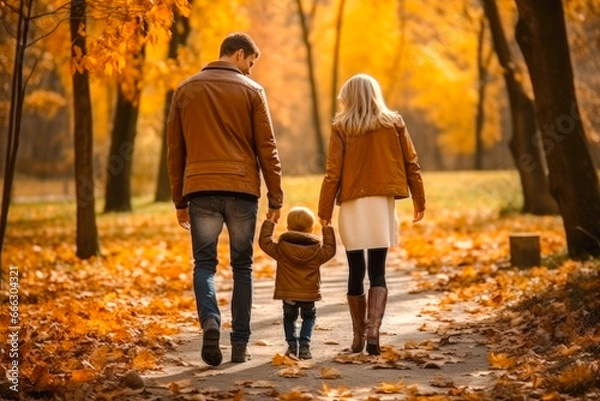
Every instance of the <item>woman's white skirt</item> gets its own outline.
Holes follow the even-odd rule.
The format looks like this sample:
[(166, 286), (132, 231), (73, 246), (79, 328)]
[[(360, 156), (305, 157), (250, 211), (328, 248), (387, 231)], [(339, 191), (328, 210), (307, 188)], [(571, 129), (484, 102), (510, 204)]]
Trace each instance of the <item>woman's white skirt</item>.
[(398, 224), (395, 206), (395, 201), (393, 196), (374, 196), (354, 199), (342, 202), (340, 206), (339, 219), (339, 229), (341, 240), (347, 251), (353, 250), (377, 248), (387, 248), (398, 245)]

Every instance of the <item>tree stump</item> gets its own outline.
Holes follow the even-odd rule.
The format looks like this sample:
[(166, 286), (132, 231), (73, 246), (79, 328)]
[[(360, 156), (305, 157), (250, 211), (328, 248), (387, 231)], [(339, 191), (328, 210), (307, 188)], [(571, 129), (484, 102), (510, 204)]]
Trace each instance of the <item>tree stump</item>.
[(540, 238), (538, 233), (514, 233), (510, 235), (510, 245), (511, 265), (521, 268), (527, 268), (540, 265), (541, 261), (540, 252)]

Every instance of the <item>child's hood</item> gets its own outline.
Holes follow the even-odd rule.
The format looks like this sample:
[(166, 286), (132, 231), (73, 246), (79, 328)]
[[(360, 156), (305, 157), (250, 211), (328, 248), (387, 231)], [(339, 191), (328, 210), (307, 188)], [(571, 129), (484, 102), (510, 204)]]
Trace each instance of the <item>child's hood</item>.
[(278, 242), (280, 251), (293, 260), (300, 261), (308, 261), (314, 258), (319, 252), (321, 248), (321, 242), (319, 237), (313, 234), (296, 231), (288, 231), (280, 235)]

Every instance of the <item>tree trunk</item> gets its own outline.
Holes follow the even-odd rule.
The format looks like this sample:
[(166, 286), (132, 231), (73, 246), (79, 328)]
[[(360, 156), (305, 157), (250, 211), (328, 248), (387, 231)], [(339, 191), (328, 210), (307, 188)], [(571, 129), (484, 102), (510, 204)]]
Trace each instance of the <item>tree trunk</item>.
[(398, 45), (391, 64), (391, 68), (389, 70), (389, 83), (387, 87), (383, 89), (384, 93), (384, 97), (390, 106), (395, 103), (393, 97), (396, 91), (397, 84), (401, 77), (401, 63), (403, 56), (405, 46), (407, 18), (406, 7), (406, 0), (398, 0), (397, 14), (399, 26), (398, 41)]
[(577, 103), (562, 5), (561, 0), (516, 0), (519, 16), (517, 27), (517, 41), (522, 50), (530, 75), (535, 96), (536, 117), (542, 133), (542, 140), (548, 166), (550, 190), (557, 202), (565, 229), (569, 255), (573, 258), (582, 258), (600, 255), (600, 186), (596, 170), (590, 155)]
[(315, 156), (314, 165), (315, 172), (321, 173), (325, 172), (326, 148), (321, 127), (319, 100), (315, 71), (312, 52), (312, 46), (310, 42), (309, 30), (302, 4), (302, 0), (296, 0), (298, 8), (298, 13), (300, 20), (302, 31), (302, 39), (306, 49), (307, 57), (307, 64), (311, 91), (312, 103), (313, 124), (315, 132), (315, 138), (317, 147), (317, 151)]
[[(155, 195), (155, 202), (168, 202), (171, 198), (170, 187), (168, 174), (167, 161), (167, 125), (171, 99), (174, 91), (170, 90), (166, 93), (165, 100), (162, 140), (159, 166), (157, 184)], [(177, 52), (180, 47), (186, 45), (187, 39), (191, 31), (189, 19), (178, 13), (171, 28), (171, 38), (169, 42), (168, 58), (177, 60)], [(193, 1), (189, 0), (191, 6)]]
[(337, 16), (336, 23), (336, 32), (334, 50), (333, 58), (332, 79), (331, 104), (331, 119), (333, 119), (336, 113), (337, 107), (337, 103), (339, 72), (340, 46), (342, 30), (343, 19), (343, 15), (345, 4), (345, 0), (340, 0)]
[[(74, 121), (75, 166), (76, 203), (77, 207), (76, 253), (79, 258), (87, 259), (100, 253), (95, 211), (95, 191), (93, 169), (93, 129), (92, 110), (88, 72), (86, 70), (81, 73), (77, 71), (72, 75), (73, 89)], [(72, 0), (70, 24), (71, 37), (73, 46), (78, 46), (84, 55), (86, 54), (86, 37), (78, 34), (80, 25), (86, 26), (86, 0)], [(72, 58), (76, 53), (72, 49)]]
[(139, 111), (139, 106), (128, 99), (119, 85), (117, 98), (116, 113), (111, 138), (111, 146), (109, 154), (104, 212), (126, 212), (132, 210), (131, 203), (131, 178), (134, 143), (136, 132), (136, 128)]
[(476, 112), (475, 131), (475, 147), (474, 170), (483, 170), (483, 130), (485, 119), (484, 104), (485, 106), (485, 91), (487, 83), (487, 69), (484, 60), (484, 49), (485, 27), (485, 23), (482, 18), (480, 21), (480, 28), (478, 34), (477, 61), (478, 73), (478, 100)]
[(539, 140), (535, 118), (535, 106), (532, 99), (528, 96), (518, 77), (521, 73), (513, 58), (502, 24), (495, 0), (483, 0), (485, 14), (488, 20), (496, 54), (502, 67), (510, 107), (512, 124), (512, 135), (509, 143), (509, 147), (519, 173), (524, 200), (522, 212), (539, 215), (558, 214), (558, 205), (550, 193), (545, 165), (540, 147), (538, 146)]
[[(9, 120), (9, 128), (7, 138), (6, 156), (4, 174), (4, 179), (2, 197), (2, 204), (0, 212), (0, 286), (1, 288), (2, 266), (2, 253), (8, 218), (9, 207), (11, 201), (12, 185), (14, 178), (16, 162), (18, 150), (26, 83), (23, 79), (24, 58), (27, 45), (28, 34), (33, 0), (29, 0), (25, 6), (26, 0), (21, 0), (19, 7), (19, 12), (16, 35), (15, 57), (13, 67), (13, 71)], [(27, 8), (27, 15), (25, 15), (25, 8)]]
[(127, 95), (120, 84), (118, 88), (118, 92), (115, 117), (111, 137), (111, 146), (109, 154), (104, 212), (127, 212), (132, 210), (131, 203), (131, 177), (133, 161), (134, 142), (137, 132), (137, 124), (139, 112), (139, 101), (141, 92), (139, 81), (142, 74), (143, 63), (145, 58), (145, 45), (141, 46), (139, 53), (134, 56), (132, 61), (136, 70), (137, 76), (132, 79), (133, 93)]

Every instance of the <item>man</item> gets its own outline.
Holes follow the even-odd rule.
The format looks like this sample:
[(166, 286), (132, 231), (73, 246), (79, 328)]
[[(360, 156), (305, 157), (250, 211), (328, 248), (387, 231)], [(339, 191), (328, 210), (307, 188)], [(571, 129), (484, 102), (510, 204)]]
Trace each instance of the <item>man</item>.
[(248, 34), (234, 33), (227, 36), (221, 44), (219, 60), (211, 62), (198, 73), (183, 81), (173, 95), (168, 122), (167, 136), (168, 150), (168, 166), (173, 201), (177, 210), (178, 223), (185, 229), (190, 229), (195, 267), (193, 281), (200, 323), (203, 330), (202, 358), (208, 365), (217, 366), (223, 361), (219, 345), (221, 316), (216, 297), (215, 279), (218, 237), (225, 223), (229, 236), (231, 265), (233, 270), (233, 292), (231, 304), (232, 322), (231, 343), (232, 347), (231, 362), (244, 362), (248, 356), (247, 345), (251, 332), (250, 325), (253, 285), (252, 273), (253, 247), (260, 187), (259, 173), (262, 172), (268, 192), (268, 217), (278, 219), (283, 201), (281, 185), (281, 166), (266, 97), (262, 87), (247, 77), (259, 54), (258, 48)]

